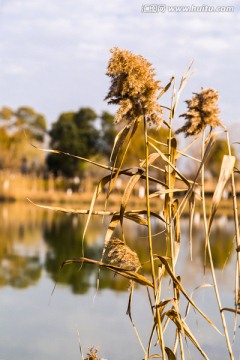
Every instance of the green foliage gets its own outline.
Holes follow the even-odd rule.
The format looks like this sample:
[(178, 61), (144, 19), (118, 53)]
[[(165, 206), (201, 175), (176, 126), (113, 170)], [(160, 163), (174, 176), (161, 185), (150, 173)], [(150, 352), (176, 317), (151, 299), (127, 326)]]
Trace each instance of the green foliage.
[[(77, 113), (71, 112), (61, 114), (57, 121), (53, 124), (50, 132), (51, 140), (51, 148), (54, 150), (59, 150), (84, 157), (89, 157), (97, 153), (98, 149), (97, 147), (99, 139), (99, 133), (95, 126), (95, 121), (97, 118), (97, 114), (90, 108), (81, 108)], [(64, 159), (58, 155), (54, 154), (50, 154), (47, 159), (48, 168), (55, 173), (61, 172), (65, 177), (71, 177), (82, 174), (83, 169), (83, 164), (79, 162), (79, 160), (72, 158)]]
[(82, 125), (85, 129), (89, 128), (90, 129), (93, 122), (97, 119), (97, 115), (94, 110), (88, 107), (81, 108), (80, 109), (75, 115), (75, 116), (74, 120), (78, 128), (82, 127)]

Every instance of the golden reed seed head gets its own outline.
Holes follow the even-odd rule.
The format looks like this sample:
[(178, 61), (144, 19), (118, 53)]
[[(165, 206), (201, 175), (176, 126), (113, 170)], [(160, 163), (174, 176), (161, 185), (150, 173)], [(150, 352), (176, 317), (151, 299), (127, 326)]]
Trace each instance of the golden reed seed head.
[(140, 116), (144, 115), (149, 123), (160, 127), (162, 123), (162, 109), (156, 100), (157, 98), (157, 94), (160, 90), (159, 81), (154, 80), (155, 71), (147, 60), (140, 55), (136, 55), (124, 49), (113, 48), (111, 51), (112, 55), (109, 61), (107, 72), (107, 74), (111, 79), (111, 85), (108, 93), (105, 99), (110, 104), (116, 104), (120, 106), (115, 116), (115, 123), (118, 123), (124, 120), (130, 123)]
[(98, 352), (98, 349), (96, 349), (93, 347), (91, 348), (90, 348), (86, 358), (83, 360), (102, 360), (97, 356)]
[(180, 115), (180, 117), (184, 117), (186, 120), (186, 124), (175, 132), (177, 134), (183, 132), (186, 137), (194, 135), (198, 135), (201, 131), (205, 129), (207, 125), (208, 125), (214, 128), (218, 126), (223, 126), (220, 121), (219, 116), (220, 111), (219, 110), (217, 102), (219, 98), (218, 92), (213, 89), (204, 89), (203, 87), (200, 93), (193, 93), (192, 99), (186, 101), (188, 107), (188, 111)]
[(135, 251), (131, 250), (123, 241), (115, 237), (112, 237), (107, 244), (105, 248), (105, 254), (104, 261), (107, 263), (111, 264), (116, 265), (125, 269), (131, 270), (134, 271), (138, 271), (141, 266), (140, 260), (139, 260), (138, 256)]

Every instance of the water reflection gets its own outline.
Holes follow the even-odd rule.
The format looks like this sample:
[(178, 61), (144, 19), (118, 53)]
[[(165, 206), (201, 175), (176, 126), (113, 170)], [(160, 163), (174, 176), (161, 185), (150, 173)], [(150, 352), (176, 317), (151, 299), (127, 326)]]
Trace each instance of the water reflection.
[[(8, 285), (19, 288), (25, 288), (37, 282), (41, 277), (44, 268), (52, 280), (57, 283), (70, 286), (74, 294), (85, 294), (91, 286), (95, 286), (97, 274), (97, 268), (91, 265), (84, 265), (80, 271), (79, 266), (67, 266), (59, 273), (59, 267), (64, 260), (82, 256), (82, 238), (86, 217), (55, 213), (37, 208), (30, 204), (1, 204), (0, 211), (1, 232), (0, 237), (0, 286)], [(231, 221), (224, 217), (217, 220), (211, 235), (211, 244), (215, 268), (223, 268), (227, 258), (230, 259), (233, 249), (233, 226)], [(101, 256), (102, 248), (107, 225), (107, 219), (94, 218), (90, 223), (84, 243), (84, 256), (99, 260)], [(124, 229), (128, 244), (132, 248), (136, 250), (142, 263), (147, 261), (148, 246), (146, 238), (147, 233), (145, 227), (134, 226), (130, 221), (124, 221)], [(101, 280), (100, 285), (102, 289), (109, 288), (119, 291), (127, 290), (128, 282), (120, 276), (115, 276), (109, 271), (102, 269), (101, 274)], [(167, 247), (162, 224), (157, 221), (153, 220), (152, 225), (155, 236), (154, 247), (154, 253), (165, 255)], [(204, 229), (201, 222), (194, 227), (193, 240), (194, 255), (203, 263), (204, 245)], [(188, 224), (187, 220), (182, 223), (182, 237), (188, 237)], [(144, 272), (148, 273), (150, 269), (147, 262), (144, 266)], [(121, 237), (121, 229), (117, 228), (115, 235)]]
[[(222, 216), (215, 219), (210, 236), (210, 242), (212, 254), (214, 265), (216, 269), (223, 269), (226, 264), (230, 261), (235, 248), (234, 234), (234, 230), (233, 220), (224, 216)], [(202, 222), (199, 222), (193, 229), (193, 247), (195, 247), (195, 256), (199, 258), (203, 265), (204, 259), (205, 237), (205, 231)], [(210, 268), (210, 264), (207, 256), (207, 262), (206, 266)]]
[(223, 268), (226, 262), (230, 261), (231, 257), (233, 253), (233, 250), (235, 250), (235, 242), (233, 232), (227, 227), (217, 224), (215, 227), (213, 232), (211, 236), (211, 249), (215, 267), (221, 269)]
[[(129, 282), (107, 270), (101, 270), (100, 289), (112, 289), (107, 291), (101, 291), (93, 308), (92, 301), (95, 291), (97, 267), (84, 265), (80, 270), (78, 266), (66, 266), (59, 274), (59, 267), (64, 259), (82, 256), (82, 236), (87, 217), (56, 213), (37, 208), (30, 204), (0, 204), (0, 290), (1, 294), (0, 319), (0, 329), (2, 336), (0, 343), (0, 358), (19, 358), (40, 360), (47, 359), (56, 360), (60, 358), (78, 358), (78, 345), (75, 336), (76, 320), (80, 326), (82, 340), (85, 347), (97, 344), (101, 350), (107, 350), (106, 358), (110, 359), (123, 360), (127, 358), (140, 359), (142, 355), (135, 340), (131, 326), (124, 316), (128, 299), (126, 291)], [(215, 266), (221, 270), (228, 259), (224, 272), (216, 270), (216, 274), (225, 307), (232, 307), (234, 303), (234, 259), (235, 249), (233, 220), (226, 218), (219, 218), (215, 223), (211, 236), (211, 244)], [(212, 282), (210, 271), (206, 271), (206, 278), (203, 278), (204, 238), (204, 229), (201, 221), (196, 224), (193, 231), (193, 260), (190, 264), (188, 237), (188, 219), (183, 219), (181, 226), (182, 245), (177, 266), (177, 274), (181, 274), (184, 287), (189, 294), (198, 285)], [(109, 219), (93, 218), (90, 223), (84, 243), (85, 256), (100, 260), (104, 238)], [(142, 263), (147, 260), (148, 249), (146, 228), (135, 225), (128, 221), (124, 221), (124, 229), (128, 245), (137, 251)], [(202, 344), (209, 354), (209, 358), (227, 358), (221, 335), (211, 334), (205, 323), (199, 331)], [(194, 297), (201, 309), (209, 315), (215, 324), (221, 329), (214, 292), (210, 287), (199, 291)], [(145, 289), (136, 286), (133, 309), (138, 325), (148, 337), (149, 320), (145, 305), (147, 300)], [(153, 219), (152, 225), (154, 237), (154, 253), (165, 255), (167, 249), (165, 235), (161, 223)], [(166, 277), (163, 282), (162, 291), (165, 298), (169, 297), (168, 288), (169, 283)], [(57, 288), (49, 307), (48, 301), (56, 280)], [(229, 312), (227, 319), (230, 330), (233, 325), (233, 315)], [(189, 317), (190, 327), (195, 328), (197, 319)], [(149, 265), (145, 264), (143, 271), (145, 276), (149, 270)], [(117, 228), (115, 235), (121, 238), (121, 229)], [(234, 352), (239, 356), (237, 341)], [(115, 327), (119, 327), (119, 333), (111, 330)], [(73, 331), (68, 328), (69, 323), (73, 324)], [(68, 331), (70, 340), (65, 340)], [(123, 350), (119, 353), (119, 343)], [(129, 348), (133, 352), (129, 358)], [(72, 296), (79, 293), (82, 296)], [(122, 321), (117, 320), (118, 315)]]
[[(79, 266), (74, 265), (65, 267), (60, 273), (59, 268), (64, 260), (82, 256), (82, 238), (84, 225), (82, 217), (70, 216), (63, 216), (60, 214), (55, 214), (57, 215), (54, 220), (45, 227), (44, 232), (44, 239), (48, 245), (48, 249), (46, 255), (45, 266), (47, 271), (53, 280), (59, 283), (69, 285), (74, 293), (82, 294), (86, 293), (91, 285), (92, 276), (96, 270), (93, 266), (85, 265), (79, 271)], [(95, 242), (92, 237), (90, 242), (86, 236), (85, 240), (84, 253), (85, 257), (90, 257), (95, 259), (99, 259), (101, 255), (101, 249), (99, 244)]]
[(41, 265), (38, 257), (34, 256), (27, 257), (23, 256), (16, 255), (8, 255), (1, 261), (0, 282), (0, 286), (9, 285), (13, 287), (21, 288), (25, 288), (40, 279), (41, 275)]
[(32, 284), (37, 282), (40, 279), (43, 265), (41, 259), (41, 242), (39, 241), (42, 237), (42, 223), (43, 217), (28, 207), (15, 204), (7, 205), (5, 204), (0, 207), (0, 222), (1, 226), (0, 241), (0, 286), (10, 285), (10, 286), (18, 288), (25, 288)]

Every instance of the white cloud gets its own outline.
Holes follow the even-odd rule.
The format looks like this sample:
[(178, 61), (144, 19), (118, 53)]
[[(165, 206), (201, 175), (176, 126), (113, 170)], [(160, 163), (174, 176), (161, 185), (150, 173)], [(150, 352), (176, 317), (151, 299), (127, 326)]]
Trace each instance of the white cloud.
[[(33, 0), (3, 0), (0, 9), (0, 53), (1, 65), (0, 80), (5, 89), (2, 99), (2, 105), (16, 106), (29, 103), (45, 114), (52, 121), (63, 111), (89, 105), (99, 110), (108, 107), (103, 101), (109, 81), (105, 75), (110, 48), (117, 46), (143, 55), (157, 67), (157, 73), (165, 84), (172, 74), (180, 78), (193, 58), (196, 71), (183, 94), (184, 98), (203, 86), (217, 87), (221, 94), (224, 115), (236, 121), (239, 116), (238, 101), (232, 94), (238, 92), (240, 47), (239, 30), (239, 12), (229, 13), (181, 13), (145, 14), (140, 11), (143, 1), (105, 0), (98, 2), (91, 0)], [(219, 2), (209, 1), (210, 6)], [(170, 6), (175, 4), (167, 1)]]
[(18, 64), (6, 64), (5, 68), (4, 69), (5, 74), (8, 75), (16, 76), (17, 75), (26, 75), (26, 71), (23, 67)]

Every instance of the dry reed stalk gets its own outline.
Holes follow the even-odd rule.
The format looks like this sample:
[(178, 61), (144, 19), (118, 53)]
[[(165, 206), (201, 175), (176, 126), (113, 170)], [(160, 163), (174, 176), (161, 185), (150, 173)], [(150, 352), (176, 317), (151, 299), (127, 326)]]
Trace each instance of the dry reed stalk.
[(149, 256), (151, 267), (151, 272), (154, 291), (154, 298), (155, 300), (156, 314), (157, 330), (158, 338), (161, 349), (162, 355), (162, 359), (164, 360), (166, 359), (165, 348), (163, 333), (162, 324), (157, 302), (158, 298), (158, 290), (156, 280), (154, 265), (153, 246), (152, 241), (151, 220), (151, 216), (150, 201), (149, 197), (150, 193), (149, 186), (149, 152), (147, 130), (147, 122), (145, 116), (144, 117), (144, 131), (145, 151), (146, 173), (146, 205), (147, 211), (148, 233), (148, 240), (149, 252)]
[[(225, 338), (230, 359), (234, 360), (234, 358), (230, 341), (226, 322), (224, 314), (222, 311), (222, 307), (221, 302), (215, 271), (210, 243), (210, 237), (209, 239), (210, 234), (211, 224), (216, 210), (217, 204), (220, 201), (219, 197), (221, 197), (223, 189), (222, 182), (220, 186), (222, 191), (219, 193), (217, 188), (217, 197), (213, 206), (214, 208), (210, 215), (209, 222), (207, 220), (206, 208), (205, 197), (205, 190), (204, 186), (205, 182), (204, 165), (203, 163), (202, 170), (202, 198), (203, 214), (205, 233), (205, 242), (208, 253), (213, 281), (215, 293), (220, 314), (222, 322)], [(202, 158), (205, 152), (204, 146), (205, 142), (204, 133), (203, 131), (202, 140)], [(220, 181), (221, 183), (221, 178)]]
[[(238, 209), (236, 191), (234, 175), (234, 173), (232, 170), (231, 179), (232, 192), (233, 208), (234, 216), (235, 234), (236, 244), (237, 256), (236, 277), (235, 299), (235, 305), (237, 311), (237, 306), (239, 306), (240, 302), (240, 253), (238, 249), (240, 248), (240, 235), (239, 224)], [(231, 149), (228, 131), (226, 129), (226, 135), (228, 146), (228, 150), (230, 157), (231, 155)]]
[[(177, 148), (177, 142), (172, 128), (172, 124), (181, 92), (185, 85), (188, 78), (191, 66), (181, 80), (179, 88), (175, 96), (175, 77), (171, 78), (170, 82), (162, 89), (159, 84), (154, 78), (155, 72), (150, 63), (140, 55), (135, 55), (128, 51), (114, 48), (109, 62), (107, 74), (111, 79), (111, 85), (106, 98), (109, 103), (120, 105), (115, 117), (115, 123), (125, 122), (123, 129), (116, 135), (111, 157), (114, 166), (103, 165), (75, 155), (72, 156), (107, 170), (111, 173), (103, 177), (99, 182), (92, 197), (90, 208), (86, 210), (78, 210), (40, 206), (59, 211), (86, 214), (88, 215), (83, 234), (83, 240), (92, 215), (111, 216), (105, 236), (103, 252), (100, 261), (83, 257), (64, 261), (62, 266), (76, 263), (81, 265), (86, 263), (105, 268), (130, 280), (131, 285), (135, 282), (147, 288), (152, 320), (152, 327), (146, 351), (134, 324), (131, 313), (133, 286), (131, 286), (127, 312), (143, 351), (145, 360), (160, 357), (164, 360), (176, 360), (179, 351), (181, 360), (185, 360), (184, 347), (182, 336), (187, 337), (204, 358), (209, 359), (188, 327), (181, 314), (180, 307), (180, 293), (184, 296), (188, 303), (187, 312), (191, 304), (211, 326), (216, 329), (215, 325), (201, 310), (185, 290), (175, 268), (181, 243), (180, 222), (181, 215), (188, 199), (191, 205), (190, 212), (190, 249), (192, 245), (192, 239), (191, 230), (194, 212), (194, 189), (201, 172), (203, 214), (206, 237), (206, 248), (208, 252), (216, 297), (222, 321), (227, 346), (230, 358), (233, 357), (223, 310), (234, 311), (229, 308), (222, 308), (215, 272), (209, 238), (211, 226), (227, 180), (232, 175), (232, 182), (233, 194), (235, 189), (233, 174), (233, 160), (231, 156), (224, 162), (217, 187), (213, 197), (210, 216), (207, 220), (206, 208), (204, 175), (206, 158), (211, 150), (216, 136), (211, 133), (205, 145), (204, 129), (209, 125), (211, 129), (222, 125), (218, 117), (219, 111), (217, 103), (218, 93), (212, 89), (202, 89), (200, 93), (195, 93), (191, 100), (187, 100), (188, 111), (181, 115), (186, 119), (186, 124), (175, 133), (184, 133), (187, 137), (192, 135), (196, 137), (202, 133), (202, 156), (200, 160), (186, 154), (189, 147), (193, 145), (194, 141), (180, 152)], [(141, 264), (137, 253), (126, 244), (128, 240), (123, 228), (123, 222), (125, 218), (147, 228), (148, 253), (147, 260), (151, 267), (151, 280), (140, 274)], [(106, 204), (118, 178), (121, 174), (130, 177), (119, 205), (119, 210), (111, 212), (106, 210), (95, 212), (94, 207), (99, 194), (107, 188)], [(144, 138), (145, 154), (144, 158), (136, 168), (127, 169), (123, 168), (126, 155), (133, 144), (133, 139), (141, 120), (144, 125)], [(152, 233), (151, 222), (152, 217), (164, 223), (167, 241), (170, 248), (170, 256), (155, 255), (153, 250), (154, 240)], [(146, 209), (126, 211), (135, 185), (141, 180), (145, 180), (145, 193)], [(176, 166), (176, 160), (181, 156), (185, 156), (189, 159), (200, 162), (194, 181), (188, 180)], [(161, 131), (160, 127), (163, 122), (168, 128), (168, 139), (164, 145), (167, 153), (163, 153), (159, 148), (163, 144), (148, 136), (148, 124), (154, 125)], [(165, 110), (169, 110), (169, 119), (167, 123), (162, 119), (163, 111), (157, 100), (172, 87), (171, 106), (164, 106)], [(165, 197), (164, 206), (164, 219), (155, 212), (151, 211), (150, 199), (160, 194)], [(172, 349), (165, 346), (164, 334), (171, 321), (175, 326), (176, 338)], [(162, 280), (164, 272), (172, 282), (172, 294), (168, 299), (161, 299)], [(184, 182), (186, 194), (180, 203), (174, 194), (180, 190), (175, 188), (175, 180)], [(150, 355), (153, 339), (155, 335), (160, 346), (161, 354)], [(99, 360), (97, 349), (91, 348), (85, 360)], [(150, 175), (151, 168), (165, 174), (165, 182)], [(150, 182), (161, 185), (162, 189), (150, 195)], [(123, 241), (115, 237), (114, 232), (119, 224), (122, 229)], [(240, 248), (239, 229), (236, 224), (237, 252)], [(235, 222), (237, 219), (236, 196), (234, 202)], [(61, 154), (70, 155), (60, 151), (44, 150)], [(156, 261), (160, 264), (157, 273), (155, 267)], [(203, 283), (202, 288), (209, 285)], [(238, 261), (240, 266), (239, 254)]]
[(215, 273), (209, 237), (212, 222), (222, 195), (224, 187), (233, 170), (235, 159), (222, 166), (221, 172), (217, 187), (214, 194), (210, 216), (208, 222), (206, 213), (205, 192), (204, 159), (205, 161), (205, 139), (204, 132), (207, 125), (211, 126), (211, 129), (222, 125), (218, 117), (219, 111), (217, 103), (218, 97), (218, 93), (212, 89), (202, 89), (201, 93), (195, 93), (191, 100), (187, 100), (188, 111), (180, 116), (184, 117), (187, 121), (186, 124), (175, 133), (184, 132), (186, 137), (188, 136), (202, 134), (202, 161), (199, 170), (201, 169), (202, 202), (204, 224), (206, 237), (205, 244), (205, 248), (208, 252), (215, 293), (221, 317), (227, 346), (230, 358), (234, 359), (230, 342), (228, 332), (224, 315), (222, 311), (222, 307)]

